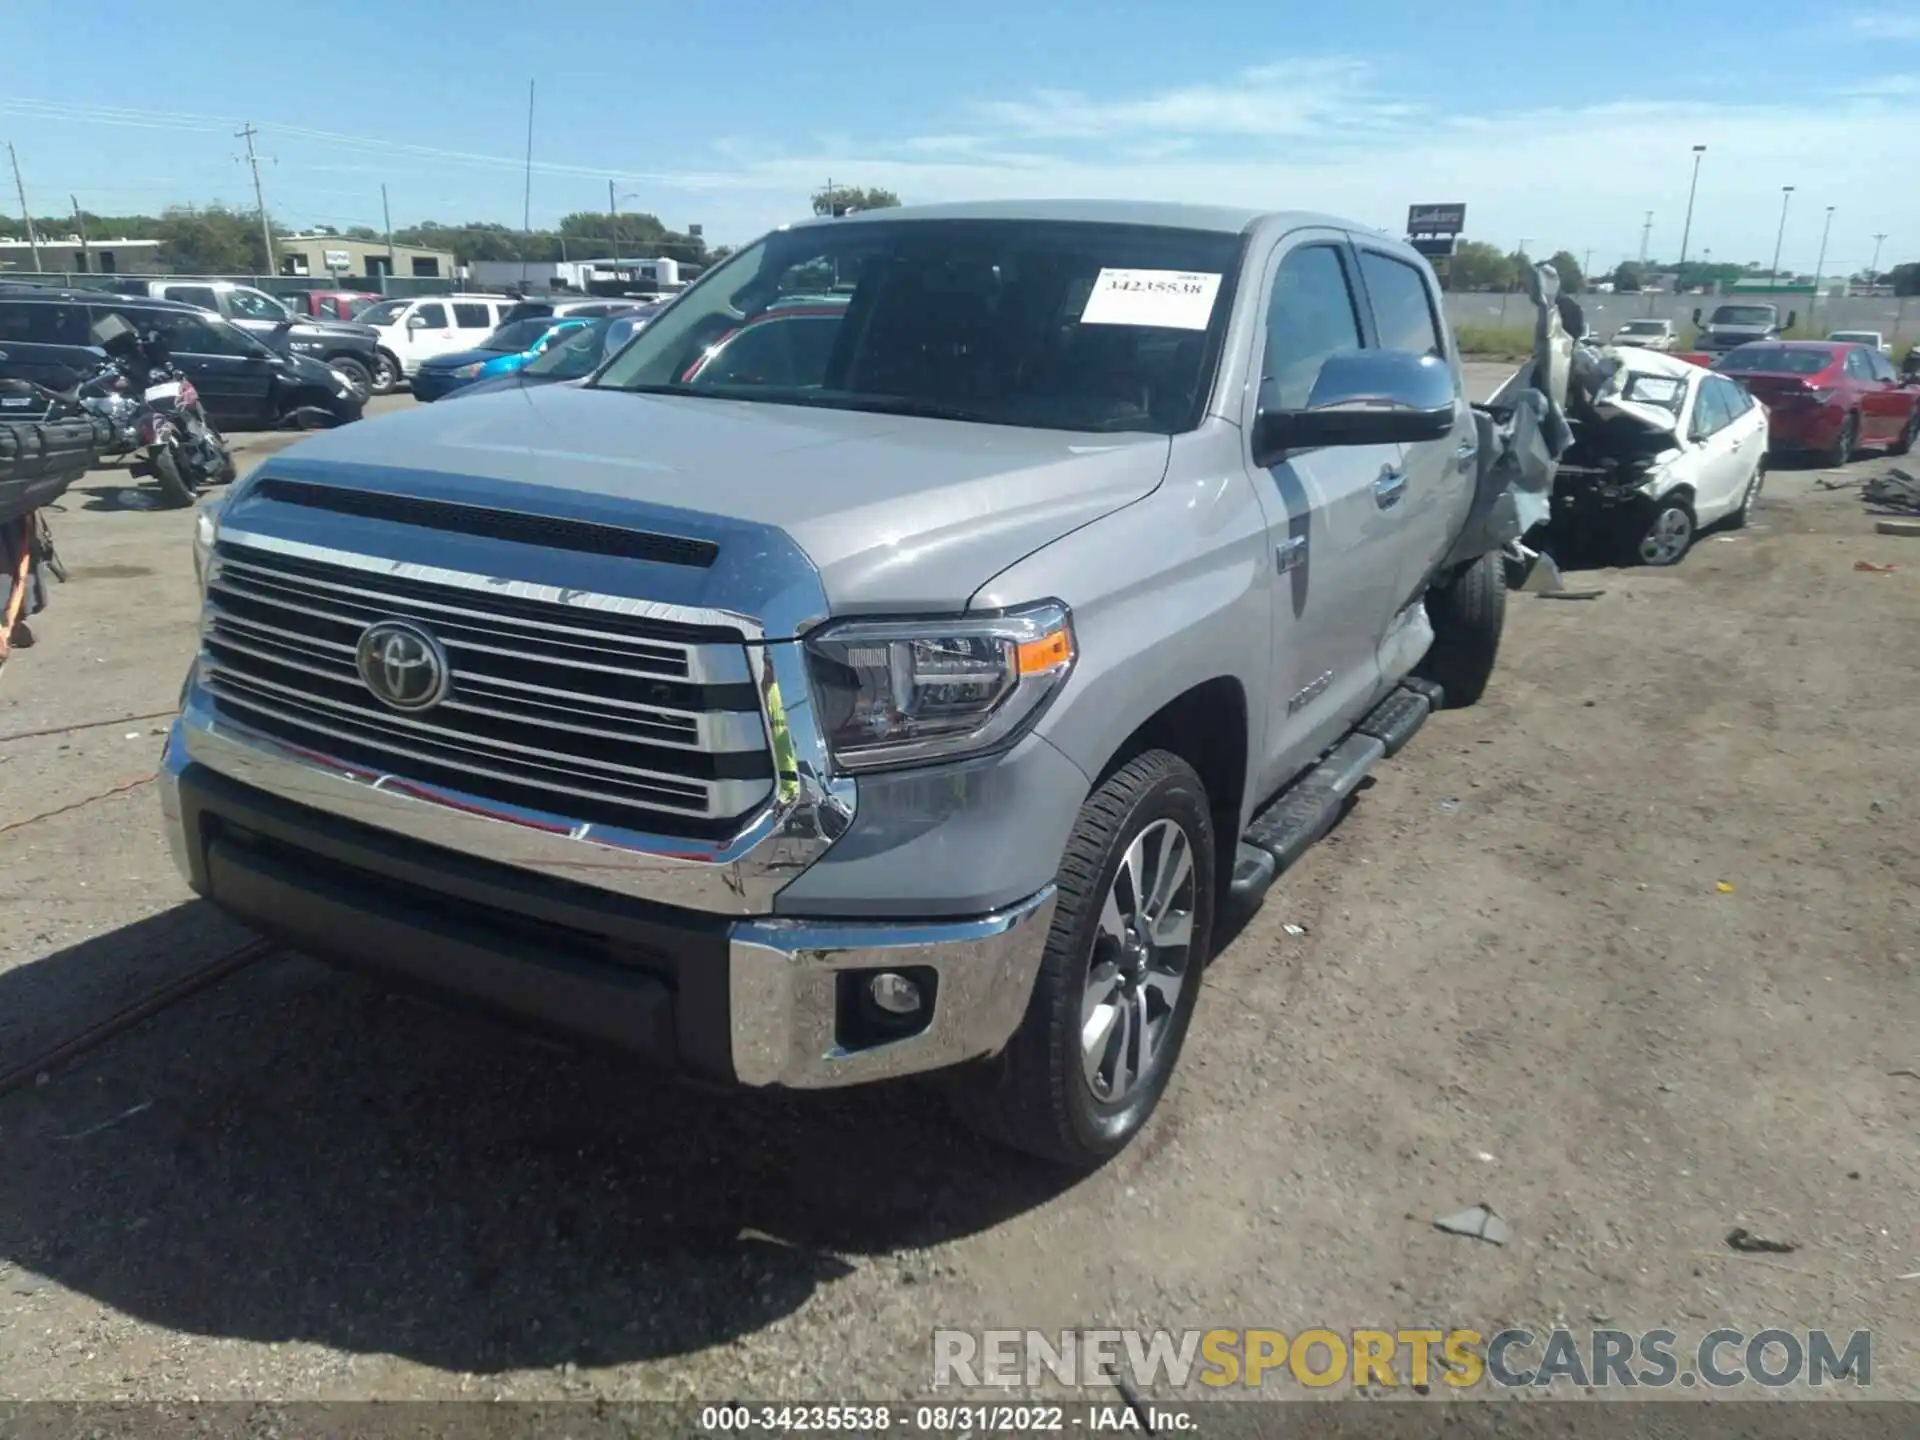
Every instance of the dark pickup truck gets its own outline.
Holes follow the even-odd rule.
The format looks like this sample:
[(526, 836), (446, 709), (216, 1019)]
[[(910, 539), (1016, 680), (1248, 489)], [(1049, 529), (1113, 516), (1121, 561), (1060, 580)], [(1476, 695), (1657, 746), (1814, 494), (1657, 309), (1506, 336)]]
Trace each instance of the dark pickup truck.
[(372, 394), (385, 393), (400, 383), (397, 363), (380, 351), (377, 331), (355, 323), (298, 318), (281, 300), (254, 287), (233, 281), (157, 279), (116, 281), (110, 288), (115, 292), (178, 301), (217, 313), (277, 352), (318, 360), (341, 373), (363, 401)]

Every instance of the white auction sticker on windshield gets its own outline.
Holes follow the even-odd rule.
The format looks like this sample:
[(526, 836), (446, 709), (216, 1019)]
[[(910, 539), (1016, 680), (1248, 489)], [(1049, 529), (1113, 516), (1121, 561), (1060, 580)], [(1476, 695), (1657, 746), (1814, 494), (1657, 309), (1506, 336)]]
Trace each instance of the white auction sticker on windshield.
[(1097, 276), (1080, 318), (1081, 323), (1200, 330), (1206, 330), (1222, 277), (1219, 273), (1103, 268)]

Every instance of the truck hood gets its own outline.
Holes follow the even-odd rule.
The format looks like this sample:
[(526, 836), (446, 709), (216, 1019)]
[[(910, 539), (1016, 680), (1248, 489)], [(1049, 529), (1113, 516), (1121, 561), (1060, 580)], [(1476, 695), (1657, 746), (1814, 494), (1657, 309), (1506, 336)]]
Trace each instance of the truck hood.
[(834, 614), (957, 611), (995, 574), (1050, 542), (1151, 493), (1165, 476), (1171, 445), (1166, 435), (1099, 435), (699, 397), (646, 395), (559, 385), (472, 396), (456, 406), (428, 406), (316, 435), (282, 453), (306, 472), (380, 466), (403, 491), (408, 470), (461, 475), (633, 503), (657, 527), (660, 507), (781, 529), (816, 565)]
[(296, 319), (288, 329), (295, 338), (310, 338), (348, 336), (371, 342), (377, 341), (379, 333), (374, 327), (350, 322), (304, 319)]

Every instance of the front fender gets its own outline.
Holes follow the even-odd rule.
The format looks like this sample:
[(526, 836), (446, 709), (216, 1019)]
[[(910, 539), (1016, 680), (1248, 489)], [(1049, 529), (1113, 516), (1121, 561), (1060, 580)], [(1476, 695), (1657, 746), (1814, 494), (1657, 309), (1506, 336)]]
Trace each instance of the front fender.
[[(1237, 682), (1247, 698), (1247, 742), (1251, 755), (1263, 753), (1271, 665), (1272, 571), (1265, 518), (1241, 462), (1237, 428), (1222, 426), (1231, 439), (1211, 446), (1200, 436), (1179, 437), (1170, 478), (1151, 495), (1055, 541), (995, 577), (973, 597), (970, 610), (1006, 608), (1053, 596), (1071, 606), (1079, 659), (1069, 683), (1036, 729), (1090, 777), (1099, 777), (1135, 730), (1168, 704), (1199, 685), (1225, 677)], [(1204, 453), (1211, 464), (1189, 463)]]

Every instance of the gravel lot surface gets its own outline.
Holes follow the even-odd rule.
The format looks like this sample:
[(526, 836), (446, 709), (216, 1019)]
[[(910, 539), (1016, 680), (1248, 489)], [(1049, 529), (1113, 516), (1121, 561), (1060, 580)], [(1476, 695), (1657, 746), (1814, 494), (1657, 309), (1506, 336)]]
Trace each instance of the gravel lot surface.
[[(293, 956), (266, 960), (0, 1100), (0, 1395), (7, 1398), (910, 1397), (927, 1392), (933, 1327), (1465, 1326), (1872, 1329), (1875, 1394), (1920, 1397), (1920, 970), (1919, 875), (1920, 542), (1874, 535), (1855, 492), (1821, 490), (1811, 469), (1777, 474), (1751, 530), (1704, 541), (1678, 569), (1582, 571), (1593, 601), (1512, 599), (1503, 663), (1483, 704), (1432, 721), (1213, 964), (1176, 1085), (1150, 1133), (1104, 1172), (1072, 1184), (966, 1136), (924, 1087), (799, 1098), (714, 1096), (381, 990)], [(0, 735), (89, 725), (0, 743), (0, 827), (70, 804), (78, 807), (0, 835), (0, 1072), (246, 938), (191, 899), (169, 862), (148, 777), (194, 641), (189, 514), (118, 509), (113, 473), (75, 488), (54, 528), (73, 575), (0, 680)], [(1433, 1217), (1484, 1200), (1513, 1226), (1504, 1248), (1437, 1233)], [(1735, 1226), (1797, 1246), (1790, 1254), (1737, 1255), (1724, 1242)]]

